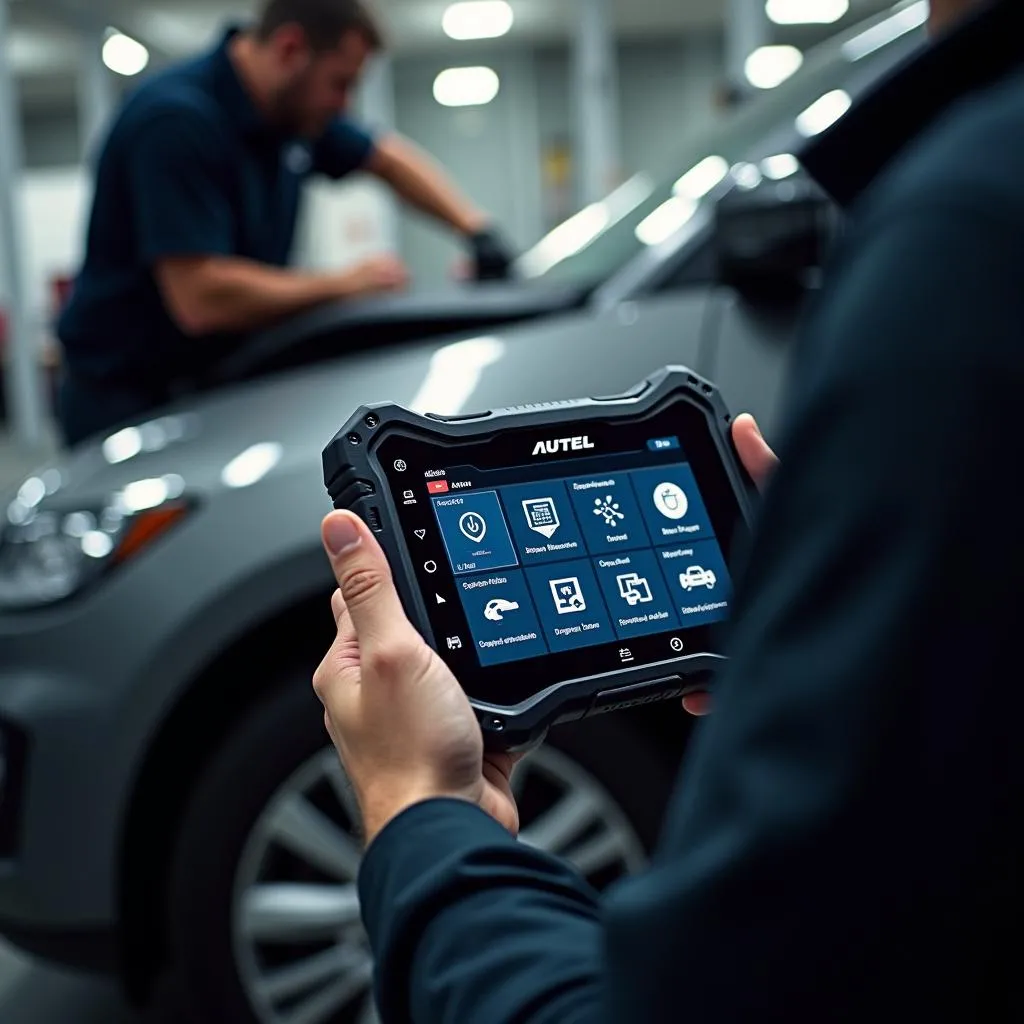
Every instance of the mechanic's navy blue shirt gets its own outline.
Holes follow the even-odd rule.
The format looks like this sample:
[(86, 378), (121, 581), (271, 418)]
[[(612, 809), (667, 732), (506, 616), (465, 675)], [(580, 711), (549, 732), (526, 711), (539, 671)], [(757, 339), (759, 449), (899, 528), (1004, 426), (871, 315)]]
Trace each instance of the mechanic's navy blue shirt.
[(347, 120), (338, 119), (321, 139), (312, 141), (284, 138), (261, 116), (242, 84), (228, 55), (228, 45), (238, 30), (231, 30), (213, 52), (154, 77), (129, 99), (113, 127), (99, 159), (85, 263), (58, 329), (70, 372), (95, 382), (151, 386), (190, 376), (230, 343), (230, 338), (187, 338), (168, 314), (154, 279), (153, 266), (166, 257), (206, 255), (237, 256), (276, 266), (286, 266), (292, 248), (304, 179), (317, 172), (337, 179), (363, 166), (372, 152), (372, 138)]

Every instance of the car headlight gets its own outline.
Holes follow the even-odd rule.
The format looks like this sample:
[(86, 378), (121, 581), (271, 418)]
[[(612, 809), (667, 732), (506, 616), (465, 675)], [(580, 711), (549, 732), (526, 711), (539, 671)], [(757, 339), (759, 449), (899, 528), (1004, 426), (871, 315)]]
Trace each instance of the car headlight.
[(50, 605), (75, 595), (120, 564), (134, 556), (186, 516), (192, 504), (183, 497), (185, 486), (181, 476), (167, 476), (134, 482), (93, 507), (82, 507), (60, 501), (59, 483), (54, 484), (51, 470), (49, 481), (46, 474), (28, 479), (0, 516), (0, 611), (32, 609)]

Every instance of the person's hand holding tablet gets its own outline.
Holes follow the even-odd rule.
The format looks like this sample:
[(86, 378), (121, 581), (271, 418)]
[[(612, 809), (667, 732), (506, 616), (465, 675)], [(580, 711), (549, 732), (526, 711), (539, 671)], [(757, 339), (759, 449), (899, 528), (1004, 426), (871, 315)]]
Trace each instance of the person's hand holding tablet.
[[(366, 843), (370, 843), (389, 821), (413, 805), (432, 798), (455, 798), (475, 803), (513, 833), (518, 831), (518, 814), (509, 781), (517, 756), (509, 754), (486, 754), (478, 717), (452, 671), (416, 630), (403, 609), (386, 556), (368, 526), (354, 513), (338, 510), (325, 518), (321, 535), (339, 586), (332, 601), (338, 636), (315, 674), (314, 688), (325, 709), (325, 723), (349, 774), (362, 812)], [(741, 463), (760, 489), (765, 484), (777, 461), (750, 416), (741, 416), (733, 424), (732, 436)], [(704, 713), (708, 695), (696, 692), (684, 705), (694, 714)]]

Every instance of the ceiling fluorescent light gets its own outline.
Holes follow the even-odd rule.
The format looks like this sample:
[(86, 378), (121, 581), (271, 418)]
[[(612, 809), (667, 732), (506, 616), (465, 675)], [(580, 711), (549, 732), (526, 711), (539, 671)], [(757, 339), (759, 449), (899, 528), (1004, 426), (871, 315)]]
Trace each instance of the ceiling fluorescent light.
[(130, 78), (140, 73), (147, 67), (150, 57), (148, 49), (137, 41), (115, 30), (110, 30), (102, 49), (102, 59), (107, 68), (113, 72)]
[(812, 24), (832, 24), (840, 20), (848, 13), (850, 6), (849, 0), (766, 0), (766, 13), (769, 19), (776, 24), (783, 25)]
[(494, 100), (500, 90), (500, 80), (495, 71), (488, 67), (465, 67), (463, 68), (451, 68), (441, 72), (434, 81), (433, 96), (439, 104), (450, 107), (482, 106)]
[(459, 2), (448, 7), (443, 16), (442, 25), (444, 32), (451, 38), (457, 40), (470, 40), (498, 38), (507, 34), (512, 28), (514, 21), (514, 14), (510, 5), (504, 0), (471, 0), (471, 2)]

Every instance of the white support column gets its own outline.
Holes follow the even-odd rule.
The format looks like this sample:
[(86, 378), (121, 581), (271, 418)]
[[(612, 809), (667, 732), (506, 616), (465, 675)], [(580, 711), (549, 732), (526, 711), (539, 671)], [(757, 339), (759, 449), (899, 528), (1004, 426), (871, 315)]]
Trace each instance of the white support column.
[(5, 373), (7, 409), (14, 439), (21, 447), (30, 452), (42, 446), (44, 440), (43, 389), (38, 347), (29, 311), (29, 298), (22, 257), (25, 247), (25, 239), (21, 224), (20, 189), (23, 166), (23, 146), (20, 110), (16, 84), (10, 63), (7, 42), (10, 38), (8, 0), (0, 0), (0, 64), (0, 264), (5, 272), (1, 290), (8, 325)]
[(765, 9), (765, 0), (728, 0), (726, 27), (726, 51), (727, 71), (730, 83), (744, 95), (750, 94), (753, 90), (745, 76), (745, 63), (750, 54), (759, 48), (773, 42), (772, 26)]
[(619, 116), (619, 86), (614, 23), (611, 0), (576, 0), (578, 30), (575, 42), (574, 61), (575, 65), (574, 86), (576, 117), (576, 146), (578, 170), (577, 177), (580, 205), (592, 203), (604, 197), (619, 183), (622, 167)]
[[(396, 124), (395, 92), (392, 59), (387, 54), (379, 54), (369, 64), (359, 90), (359, 116), (371, 131), (381, 135), (395, 129)], [(398, 203), (390, 190), (382, 185), (377, 189), (380, 214), (383, 220), (382, 233), (390, 250), (397, 251), (399, 247)]]
[(77, 98), (80, 130), (81, 155), (86, 165), (91, 165), (93, 158), (113, 115), (116, 103), (116, 90), (112, 74), (102, 61), (102, 48), (106, 38), (105, 29), (88, 28), (81, 31)]

